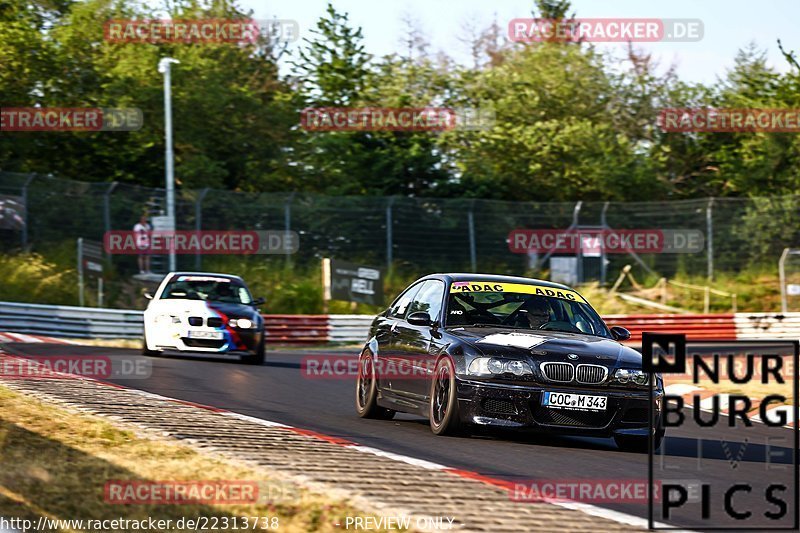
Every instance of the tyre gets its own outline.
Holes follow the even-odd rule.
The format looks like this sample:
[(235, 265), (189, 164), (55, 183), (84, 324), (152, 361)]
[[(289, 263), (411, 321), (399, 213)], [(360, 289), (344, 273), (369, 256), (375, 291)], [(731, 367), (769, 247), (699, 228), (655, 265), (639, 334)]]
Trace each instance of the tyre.
[(156, 356), (160, 355), (160, 351), (156, 350), (150, 350), (148, 347), (146, 333), (146, 328), (143, 334), (143, 340), (141, 354), (148, 356)]
[(377, 403), (377, 382), (375, 374), (375, 367), (371, 354), (366, 351), (361, 354), (359, 361), (359, 369), (356, 384), (355, 405), (358, 416), (362, 418), (390, 420), (394, 417), (395, 411), (381, 407)]
[[(614, 438), (615, 442), (620, 450), (628, 452), (647, 453), (649, 444), (647, 436), (619, 435), (615, 435)], [(666, 431), (663, 428), (658, 430), (654, 436), (653, 449), (658, 450), (662, 443)]]
[(459, 416), (455, 371), (452, 361), (447, 357), (442, 357), (436, 364), (433, 381), (431, 385), (429, 420), (432, 432), (437, 435), (457, 435), (463, 433), (464, 427)]
[(255, 365), (262, 365), (265, 361), (265, 338), (263, 334), (258, 347), (255, 353), (244, 356), (242, 356), (242, 362), (246, 364)]

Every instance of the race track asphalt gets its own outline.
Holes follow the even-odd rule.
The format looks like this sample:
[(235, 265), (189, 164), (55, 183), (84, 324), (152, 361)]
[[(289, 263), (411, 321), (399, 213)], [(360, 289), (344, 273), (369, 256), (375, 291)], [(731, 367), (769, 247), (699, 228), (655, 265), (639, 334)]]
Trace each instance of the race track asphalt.
[[(390, 421), (358, 419), (353, 408), (354, 379), (309, 379), (300, 367), (304, 356), (335, 353), (356, 357), (357, 350), (290, 349), (268, 352), (264, 366), (250, 366), (227, 360), (180, 356), (151, 357), (152, 375), (146, 379), (109, 380), (117, 384), (311, 430), (384, 450), (530, 486), (532, 480), (648, 480), (648, 455), (618, 451), (613, 440), (516, 433), (483, 433), (469, 437), (434, 437), (425, 419), (403, 414)], [(669, 430), (662, 453), (655, 461), (655, 477), (698, 481), (710, 485), (711, 522), (699, 520), (701, 504), (688, 503), (672, 517), (691, 527), (721, 525), (742, 527), (746, 522), (728, 520), (724, 513), (724, 491), (736, 483), (748, 483), (754, 488), (750, 494), (739, 492), (731, 499), (736, 508), (754, 512), (746, 525), (756, 528), (791, 525), (797, 511), (793, 462), (794, 434), (789, 428), (772, 428), (756, 423), (751, 428), (727, 427), (728, 417), (722, 417), (722, 425), (704, 429), (693, 423)], [(46, 343), (7, 343), (7, 352), (32, 356), (105, 356), (121, 358), (140, 355), (135, 350)], [(778, 508), (764, 499), (767, 482), (788, 484), (788, 490), (778, 495), (789, 504), (786, 518), (772, 522), (762, 515)], [(612, 501), (591, 504), (647, 518), (647, 504)], [(691, 420), (693, 411), (686, 409), (687, 420)], [(656, 504), (657, 520), (662, 508)], [(406, 492), (414, 487), (397, 487)]]

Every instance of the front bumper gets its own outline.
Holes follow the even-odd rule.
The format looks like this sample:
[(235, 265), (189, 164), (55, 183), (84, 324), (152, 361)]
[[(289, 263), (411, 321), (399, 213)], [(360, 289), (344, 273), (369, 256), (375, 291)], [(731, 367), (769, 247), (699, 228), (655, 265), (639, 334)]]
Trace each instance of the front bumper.
[[(649, 393), (647, 389), (626, 390), (603, 387), (584, 387), (534, 384), (522, 386), (458, 379), (457, 384), (459, 411), (462, 421), (474, 425), (537, 430), (569, 434), (603, 437), (610, 437), (616, 434), (639, 435), (646, 436), (648, 432)], [(541, 406), (542, 393), (548, 391), (608, 396), (607, 410), (601, 412), (558, 409)], [(664, 392), (656, 391), (653, 401), (657, 420), (659, 419)]]
[(231, 328), (221, 329), (221, 339), (207, 339), (191, 338), (187, 336), (188, 331), (183, 331), (171, 335), (169, 340), (158, 345), (157, 349), (177, 350), (183, 352), (226, 354), (253, 354), (257, 352), (265, 332), (258, 330), (235, 330)]

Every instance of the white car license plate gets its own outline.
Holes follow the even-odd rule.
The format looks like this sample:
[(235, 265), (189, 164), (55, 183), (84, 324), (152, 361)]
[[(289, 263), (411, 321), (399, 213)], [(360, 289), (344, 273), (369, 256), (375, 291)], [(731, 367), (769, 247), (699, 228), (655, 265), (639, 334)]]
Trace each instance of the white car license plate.
[(223, 331), (193, 331), (189, 330), (188, 333), (188, 337), (198, 339), (209, 339), (218, 340), (223, 338)]
[(607, 406), (607, 396), (598, 396), (569, 393), (552, 392), (544, 391), (542, 398), (542, 405), (553, 408), (557, 408), (581, 410), (602, 411), (606, 410)]

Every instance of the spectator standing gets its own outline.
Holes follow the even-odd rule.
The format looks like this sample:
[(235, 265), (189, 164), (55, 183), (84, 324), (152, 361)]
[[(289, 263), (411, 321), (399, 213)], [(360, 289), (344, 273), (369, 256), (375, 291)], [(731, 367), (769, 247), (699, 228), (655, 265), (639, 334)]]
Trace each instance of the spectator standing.
[(134, 225), (133, 230), (135, 237), (136, 246), (138, 251), (138, 265), (140, 274), (147, 274), (151, 273), (150, 268), (150, 246), (152, 227), (148, 222), (147, 214), (142, 214), (138, 223)]

